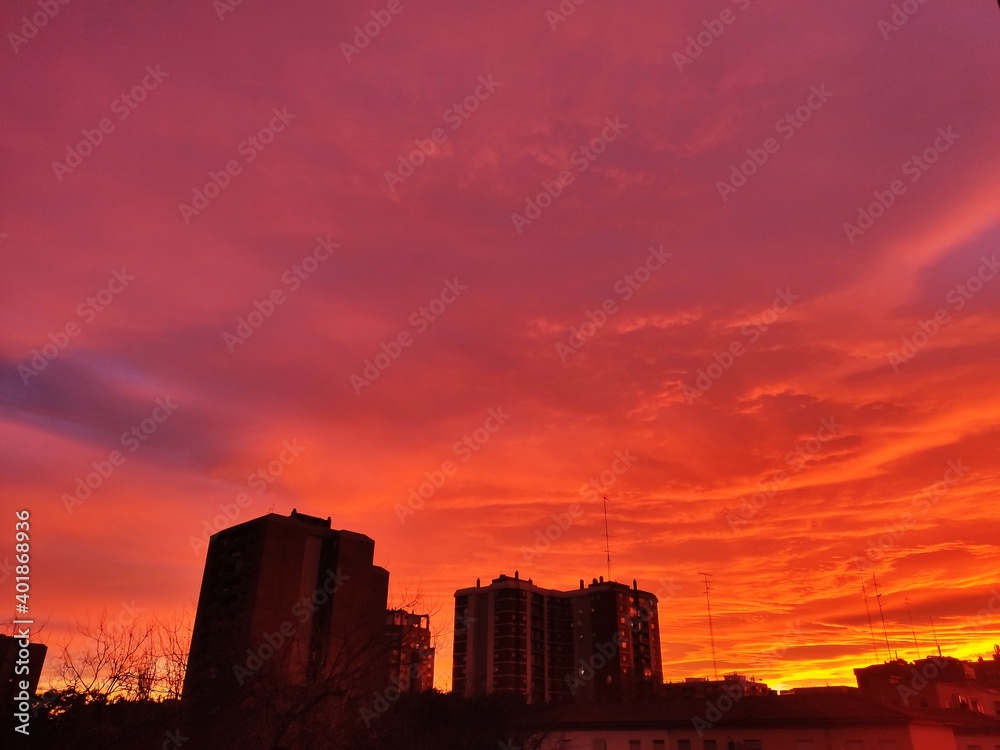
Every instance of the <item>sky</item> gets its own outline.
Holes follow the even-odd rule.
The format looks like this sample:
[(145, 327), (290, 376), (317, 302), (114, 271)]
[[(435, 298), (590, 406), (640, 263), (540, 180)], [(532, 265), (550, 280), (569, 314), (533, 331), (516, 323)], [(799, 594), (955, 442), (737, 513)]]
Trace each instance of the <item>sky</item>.
[[(543, 587), (569, 589), (604, 574), (641, 587), (658, 595), (665, 680), (714, 674), (702, 573), (710, 573), (717, 666), (781, 686), (853, 684), (853, 667), (934, 651), (934, 631), (946, 655), (986, 655), (1000, 639), (998, 562), (1000, 251), (997, 8), (995, 2), (645, 2), (317, 2), (51, 3), (16, 0), (3, 6), (0, 216), (0, 405), (3, 617), (13, 610), (14, 510), (31, 510), (31, 615), (46, 624), (39, 637), (57, 651), (88, 617), (194, 612), (208, 534), (269, 512), (317, 515), (376, 540), (376, 562), (390, 571), (391, 601), (430, 610), (438, 637), (437, 686), (449, 688), (454, 590), (517, 571)], [(886, 626), (883, 636), (871, 575), (877, 575)], [(863, 581), (878, 638), (869, 630)]]

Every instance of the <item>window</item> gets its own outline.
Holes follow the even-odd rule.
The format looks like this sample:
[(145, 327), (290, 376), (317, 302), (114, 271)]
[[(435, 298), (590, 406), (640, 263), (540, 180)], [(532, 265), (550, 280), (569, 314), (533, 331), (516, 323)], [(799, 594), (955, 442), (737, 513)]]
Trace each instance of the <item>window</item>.
[(703, 750), (717, 750), (717, 740), (711, 740), (707, 739), (703, 741)]
[(592, 750), (607, 750), (607, 744), (605, 739), (593, 739), (593, 746)]
[(691, 741), (686, 739), (680, 739), (677, 743), (677, 750), (691, 750)]
[(763, 750), (762, 740), (750, 739), (746, 739), (743, 744), (743, 750)]
[(794, 740), (794, 750), (815, 750), (815, 745), (814, 741), (810, 739), (804, 740)]
[(629, 750), (641, 750), (641, 740), (631, 739), (633, 740), (629, 740)]
[(665, 740), (653, 740), (652, 745), (654, 750), (665, 750)]
[(862, 740), (847, 740), (844, 747), (844, 750), (864, 750), (864, 744)]

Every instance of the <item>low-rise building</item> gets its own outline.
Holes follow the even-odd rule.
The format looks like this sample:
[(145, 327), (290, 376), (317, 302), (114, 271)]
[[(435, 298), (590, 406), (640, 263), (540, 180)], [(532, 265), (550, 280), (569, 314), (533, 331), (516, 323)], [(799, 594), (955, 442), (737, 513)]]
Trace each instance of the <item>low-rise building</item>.
[[(556, 711), (545, 718), (544, 750), (966, 750), (966, 745), (957, 745), (955, 729), (944, 720), (920, 716), (878, 704), (852, 693), (824, 693), (735, 697), (724, 694), (713, 700), (660, 699), (654, 701), (567, 707)], [(995, 750), (993, 745), (983, 745), (982, 750)]]

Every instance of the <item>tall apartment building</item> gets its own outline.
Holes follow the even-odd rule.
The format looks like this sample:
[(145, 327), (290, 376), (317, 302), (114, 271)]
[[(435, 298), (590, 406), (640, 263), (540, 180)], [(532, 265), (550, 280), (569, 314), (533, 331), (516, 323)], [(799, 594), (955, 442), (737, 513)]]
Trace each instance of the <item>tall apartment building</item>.
[(229, 528), (211, 536), (194, 627), (184, 691), (185, 698), (221, 697), (239, 689), (261, 683), (300, 686), (337, 679), (348, 689), (366, 692), (386, 685), (385, 633), (388, 571), (373, 564), (374, 540), (356, 532), (331, 529), (331, 521), (293, 512), (288, 517), (269, 514)]
[(434, 677), (434, 661), (435, 649), (431, 646), (432, 640), (429, 621), (429, 615), (408, 613), (404, 610), (394, 609), (386, 612), (386, 627), (387, 647), (389, 654), (389, 681), (400, 688), (402, 692), (416, 693), (433, 689)]
[(596, 579), (586, 588), (582, 579), (578, 590), (560, 591), (536, 587), (531, 579), (522, 580), (516, 571), (513, 579), (502, 574), (489, 585), (456, 590), (456, 604), (453, 667), (453, 690), (468, 697), (497, 691), (524, 695), (530, 703), (574, 701), (585, 702), (620, 700), (651, 694), (663, 683), (656, 596), (632, 586)]

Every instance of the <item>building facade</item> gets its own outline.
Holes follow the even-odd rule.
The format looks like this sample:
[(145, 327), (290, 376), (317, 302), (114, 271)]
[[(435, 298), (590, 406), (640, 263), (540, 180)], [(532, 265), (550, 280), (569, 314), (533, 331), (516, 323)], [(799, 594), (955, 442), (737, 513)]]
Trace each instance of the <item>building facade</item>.
[(496, 692), (522, 694), (529, 703), (614, 701), (652, 694), (663, 683), (656, 595), (622, 584), (595, 579), (588, 587), (581, 578), (579, 590), (561, 591), (539, 587), (515, 574), (513, 578), (502, 574), (488, 585), (457, 590), (453, 663), (453, 691), (468, 697)]
[(389, 661), (389, 681), (403, 692), (415, 693), (432, 690), (434, 681), (434, 660), (435, 650), (432, 646), (432, 637), (430, 629), (429, 615), (408, 613), (404, 610), (397, 609), (386, 612), (386, 636)]
[[(815, 693), (798, 695), (760, 695), (712, 700), (685, 700), (674, 697), (641, 702), (566, 707), (547, 717), (545, 736), (541, 747), (545, 750), (968, 750), (969, 743), (957, 738), (955, 729), (946, 722), (879, 705), (854, 694)], [(980, 750), (993, 750), (993, 744), (980, 746)]]
[(301, 686), (338, 682), (337, 689), (366, 692), (384, 686), (386, 679), (384, 643), (389, 572), (373, 564), (374, 540), (356, 532), (331, 529), (331, 521), (292, 511), (288, 517), (271, 514), (222, 530), (210, 539), (194, 627), (184, 691), (185, 699), (219, 696), (259, 684)]
[(996, 678), (996, 665), (1000, 659), (995, 653), (995, 661), (966, 662), (953, 657), (933, 656), (911, 662), (899, 659), (854, 670), (859, 690), (868, 697), (885, 705), (918, 711), (926, 709), (966, 709), (993, 717), (1000, 717), (1000, 685)]

